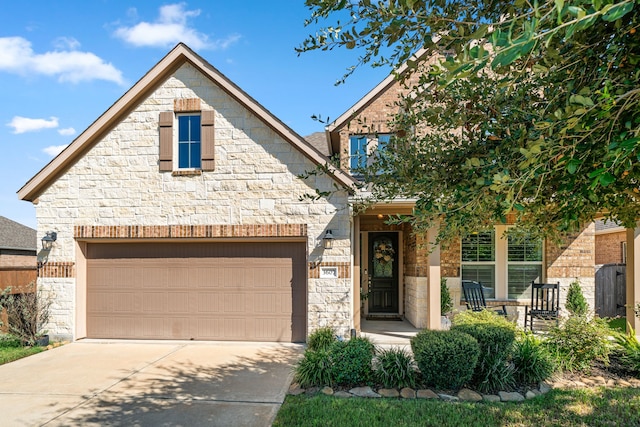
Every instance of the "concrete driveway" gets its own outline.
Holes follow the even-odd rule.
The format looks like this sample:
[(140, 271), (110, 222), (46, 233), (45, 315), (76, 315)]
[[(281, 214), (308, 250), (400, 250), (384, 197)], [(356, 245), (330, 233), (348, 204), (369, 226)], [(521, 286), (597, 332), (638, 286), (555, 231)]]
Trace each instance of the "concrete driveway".
[(77, 425), (142, 426), (270, 426), (284, 398), (292, 378), (292, 367), (303, 352), (303, 346), (291, 344), (249, 343), (221, 343), (94, 341), (80, 341), (0, 366), (0, 423), (4, 426), (73, 426)]

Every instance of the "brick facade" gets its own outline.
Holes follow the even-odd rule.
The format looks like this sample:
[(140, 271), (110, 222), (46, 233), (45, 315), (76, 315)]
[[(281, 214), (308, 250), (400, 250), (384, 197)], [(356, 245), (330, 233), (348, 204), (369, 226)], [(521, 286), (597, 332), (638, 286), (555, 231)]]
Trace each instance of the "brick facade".
[(624, 263), (622, 249), (624, 243), (626, 243), (626, 230), (622, 229), (621, 231), (596, 232), (595, 239), (595, 264), (600, 265), (613, 263), (620, 264)]

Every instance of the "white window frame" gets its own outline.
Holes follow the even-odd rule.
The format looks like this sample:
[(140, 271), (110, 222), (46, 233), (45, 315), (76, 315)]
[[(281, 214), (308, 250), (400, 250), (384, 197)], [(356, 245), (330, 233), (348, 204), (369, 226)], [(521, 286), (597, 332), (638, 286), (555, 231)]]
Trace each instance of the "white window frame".
[[(173, 162), (174, 166), (174, 170), (179, 171), (198, 171), (202, 170), (202, 119), (201, 112), (188, 112), (179, 112), (174, 114), (173, 150), (174, 156)], [(179, 136), (180, 128), (179, 121), (179, 117), (183, 116), (200, 116), (200, 167), (196, 168), (192, 167), (186, 168), (180, 168)]]
[(487, 261), (483, 262), (462, 262), (462, 243), (461, 241), (459, 258), (461, 263), (460, 277), (462, 277), (462, 265), (494, 265), (495, 297), (486, 299), (493, 300), (501, 300), (520, 301), (529, 300), (529, 297), (524, 297), (517, 299), (508, 299), (508, 271), (509, 265), (541, 265), (541, 274), (540, 281), (544, 283), (546, 271), (545, 266), (545, 243), (543, 239), (542, 244), (542, 261), (508, 261), (508, 239), (503, 233), (511, 226), (505, 225), (494, 226), (494, 262)]

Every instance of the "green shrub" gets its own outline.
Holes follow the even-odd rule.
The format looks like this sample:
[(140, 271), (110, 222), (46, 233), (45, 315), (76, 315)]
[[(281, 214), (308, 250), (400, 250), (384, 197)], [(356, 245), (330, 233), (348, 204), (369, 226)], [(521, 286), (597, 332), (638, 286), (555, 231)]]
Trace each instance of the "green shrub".
[(556, 358), (556, 364), (560, 369), (570, 371), (584, 371), (589, 369), (594, 361), (598, 360), (607, 363), (611, 347), (608, 337), (611, 332), (605, 320), (596, 317), (590, 318), (586, 316), (572, 316), (564, 320), (561, 324), (550, 329), (545, 344)]
[(506, 317), (499, 315), (494, 311), (488, 310), (483, 310), (478, 312), (474, 312), (470, 310), (466, 310), (455, 315), (452, 320), (452, 324), (453, 326), (469, 324), (486, 323), (502, 326), (509, 328), (515, 331), (515, 324), (507, 319)]
[(569, 289), (567, 294), (566, 305), (566, 309), (573, 315), (586, 315), (588, 310), (588, 305), (586, 300), (584, 296), (580, 285), (577, 279), (570, 283)]
[(454, 304), (449, 289), (446, 284), (447, 282), (446, 278), (441, 278), (440, 284), (441, 290), (441, 315), (443, 316), (448, 313), (453, 309)]
[(453, 325), (452, 330), (469, 334), (477, 340), (480, 350), (480, 354), (471, 382), (475, 388), (482, 392), (487, 392), (511, 387), (514, 383), (513, 366), (509, 363), (509, 359), (515, 339), (515, 326), (507, 321), (508, 325), (504, 324), (502, 320), (491, 319), (487, 321), (480, 321)]
[(374, 363), (375, 380), (386, 388), (402, 388), (407, 387), (416, 388), (416, 376), (417, 376), (415, 363), (410, 353), (403, 348), (394, 347), (380, 351)]
[(625, 367), (627, 369), (637, 375), (640, 374), (640, 344), (631, 325), (627, 322), (627, 333), (616, 333), (615, 335), (616, 343), (620, 346), (621, 354), (619, 360)]
[(524, 332), (516, 341), (512, 355), (512, 359), (514, 366), (514, 377), (518, 384), (536, 384), (549, 378), (555, 370), (555, 364), (552, 356), (544, 345), (542, 340), (529, 332)]
[(332, 385), (332, 367), (331, 358), (329, 352), (325, 350), (307, 350), (302, 358), (295, 367), (295, 380), (303, 387)]
[(23, 344), (20, 339), (12, 335), (0, 335), (0, 348), (18, 348), (23, 346)]
[(458, 331), (424, 330), (411, 339), (411, 345), (415, 359), (423, 379), (427, 385), (439, 389), (458, 389), (467, 383), (472, 377), (480, 352), (477, 340), (469, 335)]
[[(0, 295), (0, 311), (4, 308), (7, 313), (8, 323), (7, 327), (9, 333), (28, 345), (35, 345), (40, 338), (47, 332), (42, 329), (49, 323), (50, 313), (50, 308), (53, 301), (51, 295), (36, 288), (35, 282), (31, 282), (26, 287), (25, 292), (21, 293), (11, 294), (11, 287), (5, 289)], [(0, 320), (0, 327), (2, 323)]]
[(373, 379), (372, 359), (375, 354), (375, 347), (368, 338), (358, 337), (345, 342), (338, 341), (333, 344), (330, 349), (330, 355), (332, 363), (332, 376), (334, 384), (346, 386), (354, 386), (358, 385), (371, 384)]
[(335, 330), (330, 327), (322, 327), (317, 329), (309, 335), (307, 344), (309, 350), (315, 351), (324, 350), (329, 350), (333, 343), (337, 341), (336, 334)]

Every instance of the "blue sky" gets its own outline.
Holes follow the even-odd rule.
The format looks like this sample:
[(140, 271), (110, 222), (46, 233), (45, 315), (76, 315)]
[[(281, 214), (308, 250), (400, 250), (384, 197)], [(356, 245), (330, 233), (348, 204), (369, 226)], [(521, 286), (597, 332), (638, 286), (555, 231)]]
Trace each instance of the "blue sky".
[(323, 125), (310, 119), (314, 114), (332, 118), (338, 117), (384, 78), (390, 70), (363, 68), (341, 85), (333, 85), (357, 59), (357, 53), (351, 51), (311, 52), (298, 56), (294, 48), (319, 27), (304, 27), (304, 21), (310, 14), (303, 0), (241, 1), (220, 0), (173, 2), (103, 0), (79, 1), (32, 0), (28, 8), (19, 2), (4, 2), (0, 20), (0, 201), (0, 215), (35, 228), (35, 210), (31, 203), (19, 200), (15, 192), (107, 109), (179, 42), (184, 42), (289, 126), (303, 136), (323, 129)]

